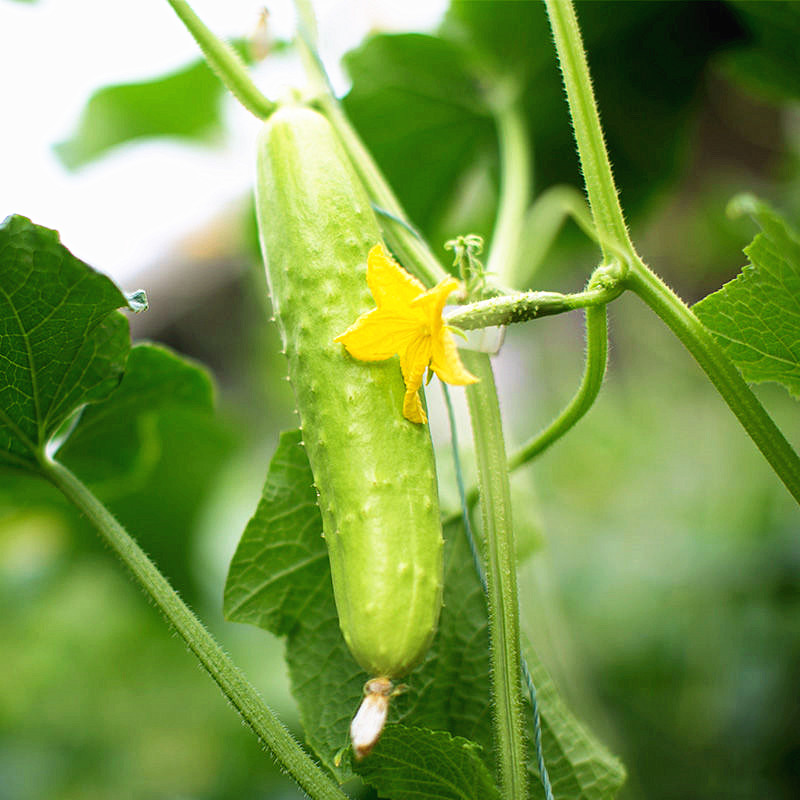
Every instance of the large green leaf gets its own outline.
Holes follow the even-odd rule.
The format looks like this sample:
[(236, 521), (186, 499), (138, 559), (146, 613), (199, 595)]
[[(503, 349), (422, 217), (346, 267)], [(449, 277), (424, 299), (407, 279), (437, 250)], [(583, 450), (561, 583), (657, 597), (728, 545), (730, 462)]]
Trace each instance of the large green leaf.
[[(362, 697), (362, 687), (367, 677), (351, 657), (339, 629), (321, 523), (311, 473), (298, 431), (283, 434), (269, 471), (261, 502), (247, 527), (232, 562), (225, 592), (225, 606), (228, 619), (250, 622), (286, 636), (290, 676), (309, 744), (324, 764), (342, 780), (352, 774), (347, 758), (337, 764), (337, 756), (348, 744), (348, 725)], [(407, 678), (408, 690), (392, 701), (390, 720), (427, 730), (419, 734), (399, 725), (366, 761), (374, 759), (390, 742), (390, 761), (417, 746), (423, 750), (430, 745), (431, 730), (444, 731), (471, 741), (470, 758), (482, 759), (490, 773), (494, 770), (486, 603), (461, 522), (446, 527), (444, 602), (437, 635), (424, 663)], [(530, 665), (540, 687), (546, 759), (553, 779), (564, 791), (558, 797), (590, 800), (611, 796), (625, 778), (621, 766), (572, 716), (561, 701), (538, 659)], [(532, 750), (530, 758), (533, 796), (542, 792)]]
[(418, 34), (377, 35), (345, 57), (344, 63), (353, 80), (351, 90), (343, 101), (346, 110), (377, 160), (384, 169), (393, 188), (402, 200), (411, 219), (425, 231), (431, 231), (447, 209), (448, 196), (459, 178), (484, 150), (490, 154), (494, 145), (494, 124), (486, 106), (478, 80), (469, 70), (467, 56), (460, 46), (440, 38)]
[(0, 226), (0, 506), (7, 509), (34, 508), (68, 514), (80, 547), (97, 547), (96, 535), (80, 526), (58, 493), (34, 476), (45, 448), (87, 483), (123, 523), (131, 525), (141, 543), (189, 599), (196, 584), (189, 557), (190, 536), (202, 507), (197, 498), (205, 497), (233, 445), (231, 431), (213, 415), (213, 391), (209, 376), (202, 368), (157, 345), (141, 344), (131, 349), (126, 318), (114, 309), (127, 304), (133, 309), (142, 308), (139, 298), (129, 301), (110, 281), (74, 257), (59, 243), (57, 234), (16, 216)]
[(461, 738), (455, 738), (445, 732), (406, 727), (402, 725), (389, 725), (384, 731), (379, 748), (356, 769), (366, 782), (377, 789), (380, 797), (390, 797), (405, 800), (498, 800), (500, 796), (489, 771), (479, 755), (479, 748), (473, 743)]
[(40, 455), (54, 434), (80, 406), (104, 399), (118, 386), (129, 350), (128, 322), (116, 309), (129, 306), (127, 298), (111, 281), (75, 257), (60, 242), (57, 232), (35, 225), (22, 216), (10, 216), (0, 226), (0, 464), (35, 469)]
[(231, 564), (224, 592), (224, 611), (228, 619), (258, 625), (278, 635), (285, 635), (293, 630), (306, 614), (317, 614), (318, 608), (315, 600), (319, 595), (326, 599), (330, 582), (327, 566), (327, 555), (322, 538), (322, 525), (310, 468), (302, 445), (300, 431), (290, 431), (282, 434), (271, 464), (258, 509), (246, 527)]
[[(168, 75), (147, 81), (109, 86), (98, 90), (90, 98), (72, 135), (55, 147), (57, 155), (68, 168), (75, 169), (98, 158), (112, 148), (125, 142), (146, 137), (169, 136), (188, 140), (208, 142), (220, 136), (223, 131), (220, 99), (224, 91), (222, 83), (202, 58)], [(244, 55), (246, 49), (237, 43), (238, 50)]]
[[(539, 659), (534, 649), (528, 645), (525, 649), (527, 664), (536, 689), (537, 702), (541, 716), (542, 738), (544, 759), (555, 797), (585, 800), (607, 800), (614, 797), (626, 780), (626, 772), (622, 763), (601, 744), (586, 727), (579, 722), (567, 707), (544, 666)], [(538, 769), (533, 752), (529, 752), (529, 770), (538, 777)], [(528, 731), (533, 731), (533, 716), (528, 708)]]
[(744, 251), (751, 263), (743, 267), (741, 274), (717, 291), (695, 304), (694, 311), (717, 338), (727, 354), (737, 365), (746, 379), (753, 382), (773, 381), (783, 384), (793, 396), (800, 398), (800, 235), (765, 204), (750, 196), (743, 196), (734, 201), (739, 210), (751, 213), (763, 230)]

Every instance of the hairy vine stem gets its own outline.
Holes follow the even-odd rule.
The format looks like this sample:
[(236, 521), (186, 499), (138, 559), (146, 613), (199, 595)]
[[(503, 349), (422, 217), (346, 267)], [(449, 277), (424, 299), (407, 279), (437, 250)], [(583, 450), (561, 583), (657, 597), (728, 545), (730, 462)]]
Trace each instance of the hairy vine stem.
[[(478, 544), (473, 533), (470, 517), (471, 508), (465, 491), (459, 451), (457, 427), (454, 411), (447, 384), (441, 383), (442, 389), (448, 414), (455, 472), (461, 507), (460, 514), (475, 570), (485, 597), (488, 593), (487, 580)], [(522, 674), (528, 693), (534, 720), (534, 746), (540, 778), (545, 794), (546, 800), (553, 800), (552, 788), (544, 756), (541, 719), (536, 688), (524, 654), (520, 654)]]
[(609, 243), (616, 243), (630, 253), (633, 249), (623, 216), (606, 148), (590, 78), (587, 61), (574, 9), (571, 0), (545, 0), (554, 38), (565, 87), (587, 193), (601, 248), (606, 259), (611, 260), (615, 254), (609, 249)]
[(545, 0), (561, 68), (591, 210), (605, 259), (609, 261), (623, 251), (629, 271), (621, 277), (623, 285), (634, 292), (666, 323), (699, 364), (794, 498), (800, 502), (800, 459), (713, 336), (682, 301), (639, 257), (629, 237), (619, 202), (592, 89), (590, 75), (572, 0)]
[(798, 503), (800, 503), (800, 458), (745, 381), (736, 367), (728, 358), (714, 337), (683, 301), (642, 263), (639, 268), (631, 271), (625, 282), (667, 325), (697, 361), (780, 479)]
[(511, 516), (511, 506), (506, 454), (499, 406), (491, 363), (487, 354), (463, 350), (462, 357), (466, 366), (480, 381), (466, 388), (478, 469), (484, 537), (486, 542), (487, 599), (489, 610), (491, 681), (494, 703), (495, 729), (501, 795), (507, 800), (523, 800), (527, 795), (527, 773), (523, 732), (519, 612), (515, 554)]
[[(528, 789), (521, 678), (521, 647), (516, 565), (507, 459), (498, 398), (490, 358), (487, 354), (464, 350), (462, 356), (465, 364), (479, 380), (466, 390), (478, 471), (486, 561), (486, 593), (489, 616), (489, 636), (495, 741), (501, 796), (507, 800), (526, 800)], [(498, 87), (496, 122), (499, 142), (501, 197), (487, 262), (487, 270), (500, 280), (511, 278), (530, 194), (530, 157), (527, 131), (514, 94), (503, 96), (502, 87)], [(499, 308), (489, 299), (489, 307), (479, 308), (476, 316), (485, 318)], [(514, 312), (506, 306), (505, 313), (519, 313), (524, 303)], [(461, 322), (470, 323), (470, 312)]]
[(154, 564), (114, 517), (76, 476), (59, 463), (41, 456), (41, 471), (90, 521), (108, 544), (118, 555), (183, 639), (246, 723), (268, 748), (278, 762), (314, 800), (348, 800), (346, 796), (299, 745), (203, 625), (183, 601)]
[(401, 264), (428, 286), (433, 286), (448, 275), (425, 241), (416, 233), (400, 203), (382, 172), (344, 112), (333, 92), (328, 76), (316, 50), (313, 11), (308, 0), (295, 0), (299, 21), (297, 43), (312, 90), (316, 107), (328, 118), (364, 186), (379, 216), (379, 221), (387, 243)]
[(606, 286), (600, 286), (572, 294), (563, 294), (555, 292), (534, 291), (496, 297), (462, 306), (448, 315), (445, 320), (447, 325), (465, 330), (472, 330), (492, 326), (501, 326), (562, 313), (580, 308), (603, 307), (622, 293), (625, 287), (615, 281)]
[(250, 111), (259, 118), (265, 119), (277, 108), (276, 104), (267, 99), (254, 83), (246, 67), (238, 55), (229, 44), (215, 35), (194, 12), (186, 0), (167, 0), (198, 44), (205, 56), (207, 62), (234, 96)]
[[(586, 362), (581, 382), (577, 391), (568, 404), (553, 421), (508, 456), (508, 471), (512, 472), (520, 468), (534, 459), (567, 433), (585, 415), (595, 402), (601, 388), (607, 365), (608, 344), (607, 329), (607, 315), (605, 306), (589, 306), (586, 310)], [(478, 487), (473, 487), (466, 494), (466, 503), (468, 508), (473, 508), (479, 497)], [(448, 524), (461, 515), (461, 512), (453, 512), (444, 518), (443, 523)]]

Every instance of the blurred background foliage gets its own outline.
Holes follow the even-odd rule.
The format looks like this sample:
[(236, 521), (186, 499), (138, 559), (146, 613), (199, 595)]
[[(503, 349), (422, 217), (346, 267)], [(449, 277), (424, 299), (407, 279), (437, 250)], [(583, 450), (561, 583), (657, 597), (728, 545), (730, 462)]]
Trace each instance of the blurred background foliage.
[[(597, 405), (575, 431), (514, 478), (519, 529), (523, 626), (572, 707), (624, 759), (630, 775), (623, 798), (795, 798), (800, 782), (800, 513), (689, 355), (634, 298), (623, 297), (610, 308), (612, 345), (609, 375)], [(298, 797), (89, 527), (46, 486), (3, 474), (0, 485), (0, 800), (95, 798), (257, 798)], [(739, 190), (753, 190), (800, 224), (800, 85), (797, 67), (800, 9), (797, 3), (693, 2), (577, 3), (609, 149), (633, 236), (646, 260), (688, 301), (695, 301), (738, 273), (755, 226), (725, 216), (726, 202)], [(218, 412), (163, 410), (137, 423), (148, 453), (143, 470), (123, 482), (95, 482), (96, 490), (201, 615), (284, 719), (297, 726), (278, 645), (263, 632), (221, 620), (222, 587), (232, 550), (256, 502), (278, 432), (294, 425), (291, 396), (270, 315), (249, 200), (244, 199), (164, 258), (148, 290), (154, 310), (133, 320), (134, 335), (161, 341), (209, 366), (218, 384)], [(575, 149), (545, 14), (540, 3), (456, 2), (442, 22), (440, 35), (376, 33), (345, 59), (353, 85), (343, 103), (409, 211), (439, 253), (446, 237), (473, 231), (490, 236), (497, 195), (497, 147), (490, 110), (497, 91), (520, 91), (531, 136), (536, 194), (554, 185), (580, 186)], [(141, 135), (224, 136), (213, 111), (219, 90), (195, 64), (184, 75), (127, 90), (104, 89), (61, 152), (74, 162), (116, 157), (111, 146)], [(571, 396), (582, 370), (582, 323), (578, 314), (546, 319), (510, 330), (496, 365), (510, 448), (547, 422)], [(598, 257), (568, 222), (530, 285), (566, 291), (581, 286)], [(800, 445), (800, 416), (785, 390), (767, 385), (757, 391), (795, 446)], [(444, 413), (435, 388), (428, 390), (446, 505), (454, 498)], [(180, 123), (201, 103), (204, 114), (196, 126)]]

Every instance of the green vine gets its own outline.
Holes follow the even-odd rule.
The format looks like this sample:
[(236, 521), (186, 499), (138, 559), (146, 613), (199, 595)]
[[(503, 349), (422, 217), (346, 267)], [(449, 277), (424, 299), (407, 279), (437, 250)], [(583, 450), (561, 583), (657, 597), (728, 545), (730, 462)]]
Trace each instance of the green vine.
[(629, 253), (633, 251), (621, 209), (606, 148), (590, 78), (587, 61), (574, 9), (571, 0), (545, 0), (565, 86), (585, 184), (595, 225), (606, 260), (611, 260), (615, 254), (609, 247), (609, 243), (615, 243)]
[(666, 323), (699, 364), (792, 495), (800, 503), (800, 459), (714, 338), (679, 297), (656, 276), (637, 254), (629, 238), (617, 194), (596, 107), (587, 63), (574, 9), (570, 0), (545, 0), (561, 67), (590, 206), (604, 256), (610, 260), (622, 250), (630, 270), (622, 278), (623, 286), (633, 291)]
[(88, 518), (106, 542), (123, 561), (186, 643), (246, 723), (265, 744), (281, 766), (314, 800), (347, 800), (347, 796), (337, 786), (305, 752), (260, 697), (257, 692), (188, 607), (153, 563), (108, 510), (67, 468), (41, 455), (41, 472)]
[(598, 395), (606, 372), (608, 346), (607, 323), (607, 314), (605, 306), (586, 308), (586, 362), (581, 384), (570, 402), (550, 424), (509, 456), (508, 469), (513, 471), (530, 462), (568, 432), (590, 410)]
[(493, 372), (488, 354), (463, 350), (462, 357), (466, 366), (480, 381), (466, 388), (478, 470), (484, 536), (486, 543), (486, 569), (490, 643), (491, 677), (494, 705), (496, 745), (501, 793), (506, 800), (523, 800), (527, 795), (527, 775), (523, 731), (519, 613), (515, 553), (511, 514), (510, 491), (502, 425)]
[(263, 95), (252, 80), (246, 67), (233, 48), (210, 31), (185, 0), (167, 0), (198, 44), (205, 56), (208, 63), (235, 97), (258, 118), (265, 119), (278, 107)]

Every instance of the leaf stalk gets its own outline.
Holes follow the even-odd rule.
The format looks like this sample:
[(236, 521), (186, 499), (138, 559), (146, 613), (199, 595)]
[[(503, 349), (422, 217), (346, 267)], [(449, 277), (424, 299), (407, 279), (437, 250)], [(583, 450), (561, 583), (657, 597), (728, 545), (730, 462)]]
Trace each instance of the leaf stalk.
[(636, 293), (668, 326), (696, 360), (794, 498), (800, 503), (800, 459), (712, 335), (685, 304), (639, 257), (629, 237), (621, 209), (601, 128), (585, 54), (572, 0), (545, 0), (557, 50), (591, 209), (601, 247), (607, 261), (624, 251), (629, 271), (622, 278), (622, 285)]
[(664, 321), (699, 364), (780, 479), (798, 503), (800, 503), (800, 458), (784, 436), (714, 337), (680, 298), (642, 263), (638, 268), (631, 271), (625, 282), (628, 288), (634, 292)]
[(266, 119), (278, 106), (266, 98), (253, 81), (244, 63), (231, 46), (213, 33), (196, 14), (186, 0), (167, 0), (193, 37), (204, 54), (208, 63), (235, 97), (252, 113), (260, 119)]
[(480, 381), (466, 388), (479, 476), (483, 527), (486, 544), (486, 568), (491, 670), (497, 756), (501, 794), (507, 800), (524, 800), (527, 795), (527, 774), (523, 731), (519, 613), (515, 553), (513, 538), (509, 481), (501, 418), (494, 377), (489, 355), (463, 350), (462, 355), (465, 365)]
[(150, 559), (108, 510), (73, 473), (57, 462), (41, 456), (41, 471), (91, 522), (109, 546), (115, 551), (176, 630), (252, 731), (263, 741), (278, 762), (313, 800), (348, 800), (346, 796), (298, 744), (200, 621), (183, 601)]

